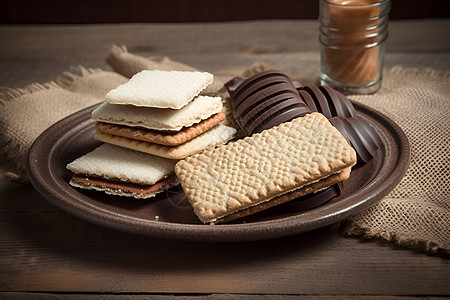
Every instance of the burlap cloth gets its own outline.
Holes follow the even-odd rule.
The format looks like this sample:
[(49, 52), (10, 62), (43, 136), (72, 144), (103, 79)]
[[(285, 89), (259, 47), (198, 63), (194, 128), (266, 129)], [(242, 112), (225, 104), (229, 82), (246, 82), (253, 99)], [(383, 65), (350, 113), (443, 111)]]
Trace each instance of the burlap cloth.
[[(353, 100), (361, 102), (382, 112), (396, 122), (405, 132), (410, 142), (411, 152), (411, 161), (410, 166), (403, 180), (389, 195), (365, 211), (348, 219), (340, 224), (339, 228), (344, 234), (372, 238), (380, 238), (392, 241), (401, 246), (420, 249), (432, 254), (450, 255), (450, 138), (449, 131), (450, 119), (449, 78), (450, 72), (425, 69), (404, 69), (398, 66), (385, 71), (382, 88), (376, 95), (362, 96), (350, 96)], [(107, 91), (126, 81), (128, 77), (143, 69), (182, 70), (191, 70), (195, 68), (164, 58), (145, 58), (129, 53), (125, 47), (114, 46), (105, 59), (114, 71), (77, 67), (53, 81), (45, 84), (33, 84), (22, 89), (0, 88), (0, 127), (1, 158), (6, 169), (1, 171), (1, 180), (20, 179), (26, 181), (25, 165), (28, 150), (38, 135), (55, 122), (85, 107), (103, 101)], [(216, 76), (214, 83), (206, 92), (212, 94), (217, 93), (227, 98), (222, 85), (229, 77)], [(247, 76), (266, 69), (266, 65), (257, 63), (244, 72)]]

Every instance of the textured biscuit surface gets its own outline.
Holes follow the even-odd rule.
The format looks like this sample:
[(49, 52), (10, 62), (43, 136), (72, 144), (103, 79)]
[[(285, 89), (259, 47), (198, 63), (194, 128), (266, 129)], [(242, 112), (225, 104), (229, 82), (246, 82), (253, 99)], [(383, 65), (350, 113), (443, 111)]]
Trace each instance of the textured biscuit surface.
[(136, 140), (124, 137), (116, 136), (95, 131), (94, 138), (100, 141), (138, 151), (166, 158), (179, 160), (185, 158), (190, 155), (200, 152), (208, 147), (222, 144), (233, 138), (236, 132), (236, 129), (225, 125), (220, 124), (188, 141), (178, 146), (168, 146)]
[(175, 167), (176, 174), (195, 212), (202, 222), (213, 222), (219, 218), (248, 207), (264, 202), (281, 195), (318, 181), (352, 166), (356, 163), (356, 153), (347, 143), (343, 137), (322, 114), (313, 113), (246, 138), (216, 148), (207, 150), (178, 162)]
[(217, 97), (199, 96), (179, 110), (144, 107), (138, 107), (131, 105), (121, 105), (111, 104), (107, 102), (103, 103), (92, 112), (92, 119), (107, 123), (123, 125), (134, 127), (140, 127), (153, 130), (166, 131), (178, 131), (182, 128), (191, 126), (221, 111), (223, 106), (221, 98)]
[(74, 173), (126, 182), (147, 185), (152, 185), (173, 173), (176, 161), (116, 146), (108, 144), (103, 144), (90, 152), (68, 164), (66, 168)]
[(108, 102), (114, 104), (126, 104), (140, 106), (179, 109), (188, 103), (213, 81), (213, 75), (207, 72), (185, 71), (171, 71), (149, 70), (145, 70), (136, 74), (127, 82), (110, 91), (105, 97)]
[(121, 125), (117, 125), (100, 122), (95, 123), (96, 130), (103, 133), (129, 138), (162, 145), (173, 146), (179, 145), (191, 139), (212, 128), (225, 119), (225, 115), (220, 112), (201, 122), (188, 127), (184, 127), (182, 130), (174, 132), (161, 132), (132, 127)]

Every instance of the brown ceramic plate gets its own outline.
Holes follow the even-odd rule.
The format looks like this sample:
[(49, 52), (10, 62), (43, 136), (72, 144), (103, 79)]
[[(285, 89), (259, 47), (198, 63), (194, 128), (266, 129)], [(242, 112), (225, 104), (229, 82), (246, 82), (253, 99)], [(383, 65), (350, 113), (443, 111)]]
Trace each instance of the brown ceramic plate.
[(389, 193), (400, 181), (408, 167), (410, 154), (408, 141), (402, 130), (391, 120), (382, 114), (366, 106), (354, 103), (360, 115), (372, 123), (379, 133), (384, 143), (383, 147), (378, 150), (377, 156), (367, 164), (353, 169), (350, 179), (345, 182), (342, 195), (316, 208), (305, 211), (296, 211), (294, 205), (287, 203), (237, 221), (231, 224), (213, 225), (202, 225), (193, 212), (180, 187), (176, 187), (150, 200), (143, 200), (107, 195), (100, 192), (75, 189), (68, 184), (71, 174), (65, 167), (69, 162), (93, 149), (101, 143), (93, 139), (94, 123), (90, 118), (91, 112), (95, 107), (85, 109), (66, 118), (52, 126), (35, 141), (29, 153), (28, 169), (32, 185), (46, 198), (55, 205), (76, 216), (93, 223), (122, 231), (155, 237), (175, 240), (213, 242), (231, 242), (261, 240), (281, 237), (300, 233), (338, 222), (367, 208)]

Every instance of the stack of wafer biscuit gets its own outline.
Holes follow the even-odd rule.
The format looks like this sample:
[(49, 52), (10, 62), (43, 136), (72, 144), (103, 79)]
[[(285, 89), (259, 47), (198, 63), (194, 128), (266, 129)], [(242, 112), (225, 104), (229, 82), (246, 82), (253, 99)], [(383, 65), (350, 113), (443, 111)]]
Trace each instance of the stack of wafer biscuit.
[(219, 123), (226, 118), (222, 112), (222, 98), (199, 95), (202, 90), (212, 82), (214, 76), (205, 72), (169, 71), (142, 71), (134, 76), (126, 83), (109, 92), (106, 96), (106, 101), (93, 111), (92, 119), (96, 120), (94, 138), (105, 143), (93, 151), (79, 158), (66, 166), (73, 174), (70, 184), (76, 187), (103, 191), (110, 194), (138, 198), (149, 198), (177, 184), (174, 168), (176, 161), (202, 151), (206, 148), (227, 142), (235, 136), (236, 129)]
[(100, 141), (167, 158), (172, 159), (182, 159), (188, 156), (201, 151), (209, 146), (225, 143), (235, 135), (235, 129), (225, 125), (219, 124), (226, 116), (222, 113), (222, 98), (199, 95), (201, 91), (211, 83), (213, 79), (212, 74), (204, 72), (172, 71), (150, 71), (146, 70), (136, 74), (126, 83), (109, 92), (106, 96), (106, 101), (92, 113), (92, 119), (97, 120), (95, 138)]

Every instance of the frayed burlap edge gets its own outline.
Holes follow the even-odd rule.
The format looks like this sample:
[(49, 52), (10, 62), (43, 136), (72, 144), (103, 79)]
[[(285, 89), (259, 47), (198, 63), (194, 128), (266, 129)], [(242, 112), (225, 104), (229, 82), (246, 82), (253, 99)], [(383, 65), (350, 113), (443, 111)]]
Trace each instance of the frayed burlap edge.
[(437, 255), (445, 257), (450, 257), (450, 250), (442, 248), (441, 246), (434, 242), (426, 240), (420, 239), (415, 239), (403, 238), (393, 232), (379, 232), (373, 228), (367, 227), (361, 227), (361, 225), (349, 220), (344, 220), (333, 225), (334, 229), (339, 232), (343, 235), (349, 237), (362, 238), (368, 240), (382, 239), (395, 244), (400, 247), (406, 248), (413, 249), (431, 254)]
[(63, 72), (63, 74), (57, 77), (55, 80), (44, 83), (34, 83), (30, 84), (23, 88), (18, 88), (0, 87), (0, 106), (6, 101), (10, 101), (30, 94), (37, 93), (41, 91), (55, 88), (66, 89), (72, 85), (76, 79), (87, 76), (92, 75), (98, 74), (105, 71), (98, 68), (87, 68), (80, 65), (78, 66), (74, 66), (70, 68), (70, 71)]
[[(100, 73), (104, 71), (97, 68), (88, 68), (81, 66), (75, 66), (70, 68), (70, 71), (65, 72), (54, 80), (44, 83), (33, 83), (21, 88), (16, 88), (0, 87), (0, 108), (5, 105), (7, 101), (13, 101), (19, 98), (51, 89), (67, 89), (79, 78)], [(4, 141), (0, 146), (0, 158), (4, 163), (4, 165), (8, 170), (1, 176), (5, 179), (21, 182), (29, 182), (26, 166), (25, 166), (17, 162), (26, 161), (29, 149), (19, 143), (15, 144), (10, 139)]]
[[(372, 239), (382, 239), (391, 242), (400, 247), (418, 250), (428, 254), (446, 257), (450, 257), (450, 248), (448, 247), (448, 243), (442, 243), (422, 238), (413, 238), (402, 236), (399, 232), (391, 231), (379, 230), (350, 218), (336, 224), (333, 227), (342, 234), (346, 236), (352, 236), (369, 240)], [(448, 78), (450, 75), (450, 70), (437, 70), (430, 68), (407, 68), (398, 65), (384, 71), (384, 76), (403, 76), (406, 72), (410, 76), (415, 76), (426, 77), (431, 81), (442, 82), (443, 78)], [(349, 97), (357, 101), (369, 99), (370, 95), (349, 95)], [(397, 86), (387, 85), (378, 93), (388, 93), (397, 88)], [(390, 111), (384, 111), (389, 117)], [(366, 214), (368, 210), (361, 213), (362, 214)], [(448, 89), (448, 85), (442, 86)], [(383, 109), (378, 108), (382, 113)], [(392, 115), (391, 118), (395, 119)], [(382, 203), (383, 199), (379, 202)]]
[(4, 105), (4, 101), (11, 101), (21, 97), (26, 96), (30, 94), (37, 93), (44, 90), (56, 88), (64, 88), (55, 81), (51, 81), (43, 84), (37, 83), (33, 83), (23, 88), (14, 88), (0, 87), (0, 105)]

